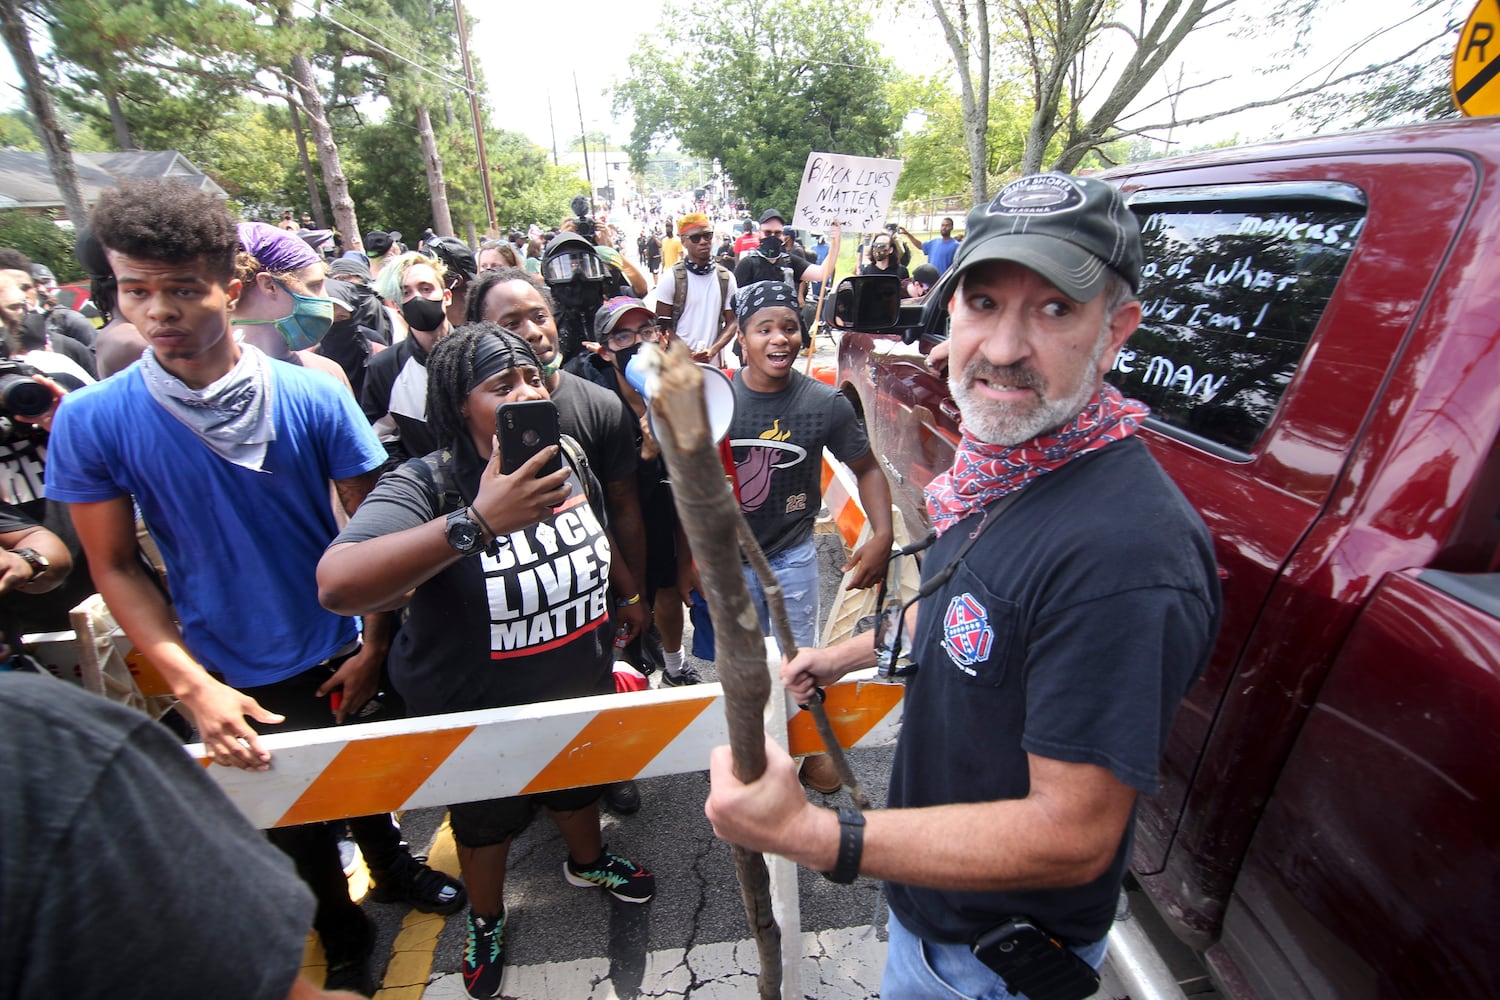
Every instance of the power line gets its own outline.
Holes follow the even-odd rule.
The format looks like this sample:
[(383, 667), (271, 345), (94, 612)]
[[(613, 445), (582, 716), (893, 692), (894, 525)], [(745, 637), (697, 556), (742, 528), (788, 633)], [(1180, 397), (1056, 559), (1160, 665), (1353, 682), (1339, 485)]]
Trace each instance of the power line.
[(463, 83), (446, 77), (429, 67), (415, 61), (362, 34), (358, 31), (327, 14), (314, 9), (308, 0), (292, 0), (301, 6), (314, 19), (323, 19), (402, 62), (407, 64), (449, 86), (469, 95), (471, 90)]
[(414, 44), (398, 37), (379, 24), (363, 17), (350, 8), (335, 0), (322, 0), (323, 4), (358, 22), (370, 33), (379, 37), (391, 45), (395, 45), (404, 48), (407, 56), (411, 59), (419, 59), (421, 54)]

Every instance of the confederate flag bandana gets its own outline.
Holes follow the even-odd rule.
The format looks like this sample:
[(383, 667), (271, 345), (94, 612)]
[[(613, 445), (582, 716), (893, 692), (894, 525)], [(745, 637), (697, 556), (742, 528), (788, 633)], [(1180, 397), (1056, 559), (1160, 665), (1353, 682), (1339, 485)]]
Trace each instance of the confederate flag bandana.
[(1013, 447), (983, 443), (964, 431), (950, 469), (934, 478), (925, 490), (928, 513), (935, 533), (940, 535), (965, 517), (1026, 486), (1034, 479), (1057, 469), (1076, 458), (1136, 433), (1150, 409), (1139, 401), (1125, 398), (1115, 386), (1106, 383), (1080, 413), (1053, 434), (1037, 437)]

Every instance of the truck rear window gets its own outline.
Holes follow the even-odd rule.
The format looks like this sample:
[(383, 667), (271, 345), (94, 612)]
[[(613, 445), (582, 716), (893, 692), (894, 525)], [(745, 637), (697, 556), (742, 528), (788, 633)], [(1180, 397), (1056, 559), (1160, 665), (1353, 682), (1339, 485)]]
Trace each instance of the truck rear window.
[(1296, 184), (1141, 192), (1130, 203), (1141, 225), (1145, 255), (1141, 293), (1142, 323), (1123, 348), (1107, 378), (1126, 394), (1149, 404), (1156, 419), (1236, 454), (1249, 454), (1269, 424), (1286, 389), (1293, 378), (1360, 234), (1365, 216), (1364, 194), (1348, 184)]

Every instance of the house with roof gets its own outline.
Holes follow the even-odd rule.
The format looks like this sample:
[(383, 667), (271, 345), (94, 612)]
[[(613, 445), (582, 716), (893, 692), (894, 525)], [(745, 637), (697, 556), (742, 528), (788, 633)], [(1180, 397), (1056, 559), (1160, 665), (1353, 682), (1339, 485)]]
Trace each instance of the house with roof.
[[(92, 206), (103, 190), (119, 186), (122, 181), (155, 178), (180, 179), (225, 198), (226, 192), (182, 154), (175, 151), (128, 151), (100, 153), (74, 153), (74, 159), (78, 173), (82, 198), (86, 205)], [(44, 153), (0, 149), (0, 209), (64, 209), (63, 201)]]

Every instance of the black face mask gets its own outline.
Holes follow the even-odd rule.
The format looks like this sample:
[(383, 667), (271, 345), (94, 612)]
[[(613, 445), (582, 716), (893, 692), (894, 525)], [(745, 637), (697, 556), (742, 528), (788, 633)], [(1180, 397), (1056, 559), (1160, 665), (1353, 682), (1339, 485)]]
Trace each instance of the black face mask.
[(763, 256), (770, 257), (778, 256), (783, 250), (783, 242), (781, 236), (767, 236), (761, 240), (759, 247), (759, 251)]
[(632, 357), (640, 350), (642, 344), (638, 342), (628, 347), (613, 351), (614, 357), (614, 365), (618, 371), (623, 373)]
[(442, 299), (430, 299), (419, 296), (414, 296), (401, 304), (401, 314), (412, 329), (425, 333), (434, 332), (441, 328), (446, 318), (446, 307)]

